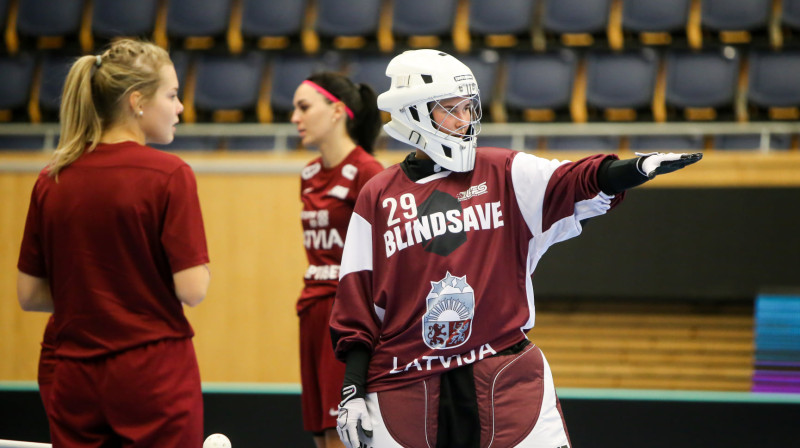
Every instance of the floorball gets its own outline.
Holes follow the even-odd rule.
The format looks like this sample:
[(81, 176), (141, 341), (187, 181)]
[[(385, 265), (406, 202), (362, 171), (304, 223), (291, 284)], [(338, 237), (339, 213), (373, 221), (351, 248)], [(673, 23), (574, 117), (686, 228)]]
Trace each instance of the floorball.
[(231, 448), (231, 443), (229, 439), (225, 435), (217, 433), (218, 434), (213, 434), (207, 437), (204, 442), (202, 448)]

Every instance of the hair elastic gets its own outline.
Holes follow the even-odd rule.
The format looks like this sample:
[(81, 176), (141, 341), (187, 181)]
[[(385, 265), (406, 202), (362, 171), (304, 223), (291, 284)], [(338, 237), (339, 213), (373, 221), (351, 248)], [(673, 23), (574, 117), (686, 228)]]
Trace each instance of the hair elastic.
[(96, 55), (95, 65), (98, 67), (100, 67), (102, 62), (102, 59), (101, 55)]
[(329, 100), (333, 102), (340, 102), (344, 105), (346, 113), (350, 119), (354, 119), (354, 114), (352, 110), (341, 100), (319, 85), (310, 80), (306, 80), (301, 84), (306, 84), (312, 87), (324, 96)]

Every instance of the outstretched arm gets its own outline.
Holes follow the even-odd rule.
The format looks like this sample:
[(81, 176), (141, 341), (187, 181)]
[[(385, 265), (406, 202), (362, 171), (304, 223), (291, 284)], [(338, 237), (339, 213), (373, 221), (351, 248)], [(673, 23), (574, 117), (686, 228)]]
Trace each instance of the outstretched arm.
[(636, 153), (637, 158), (621, 160), (608, 160), (604, 161), (598, 171), (598, 184), (603, 192), (611, 196), (644, 183), (658, 175), (672, 172), (681, 169), (702, 159), (702, 153), (683, 154), (665, 153), (652, 153), (644, 154)]

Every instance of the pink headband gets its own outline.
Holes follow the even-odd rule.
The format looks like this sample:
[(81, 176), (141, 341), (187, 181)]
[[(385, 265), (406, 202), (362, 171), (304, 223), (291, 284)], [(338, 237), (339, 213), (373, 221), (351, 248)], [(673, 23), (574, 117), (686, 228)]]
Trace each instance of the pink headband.
[(325, 89), (312, 81), (306, 80), (302, 82), (312, 87), (324, 96), (329, 100), (333, 102), (342, 102), (345, 108), (346, 113), (350, 119), (354, 119), (354, 114), (352, 110), (342, 101)]

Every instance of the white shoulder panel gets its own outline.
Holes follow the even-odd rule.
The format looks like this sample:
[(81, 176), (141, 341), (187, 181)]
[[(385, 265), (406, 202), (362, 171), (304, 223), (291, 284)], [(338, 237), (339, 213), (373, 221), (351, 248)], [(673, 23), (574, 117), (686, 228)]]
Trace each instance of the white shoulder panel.
[(353, 213), (348, 227), (339, 276), (340, 280), (348, 273), (373, 269), (372, 246), (372, 225), (357, 213)]

